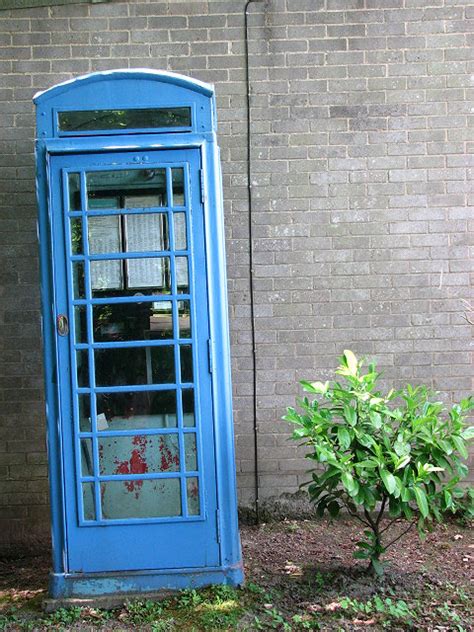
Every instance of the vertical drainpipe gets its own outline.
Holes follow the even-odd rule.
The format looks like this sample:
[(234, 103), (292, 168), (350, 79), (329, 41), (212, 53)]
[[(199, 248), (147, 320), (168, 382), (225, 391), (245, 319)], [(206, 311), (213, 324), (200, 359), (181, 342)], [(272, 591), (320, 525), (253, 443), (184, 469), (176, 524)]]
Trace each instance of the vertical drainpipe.
[(244, 36), (245, 46), (245, 71), (247, 99), (247, 184), (248, 206), (248, 227), (249, 249), (249, 283), (250, 303), (252, 358), (253, 386), (253, 427), (254, 449), (254, 473), (255, 477), (254, 481), (255, 487), (255, 516), (256, 524), (260, 524), (259, 495), (258, 441), (257, 404), (257, 377), (256, 354), (255, 316), (254, 289), (253, 248), (252, 205), (251, 160), (251, 92), (249, 68), (249, 51), (248, 12), (251, 4), (265, 0), (247, 0), (244, 10), (244, 14), (245, 32)]

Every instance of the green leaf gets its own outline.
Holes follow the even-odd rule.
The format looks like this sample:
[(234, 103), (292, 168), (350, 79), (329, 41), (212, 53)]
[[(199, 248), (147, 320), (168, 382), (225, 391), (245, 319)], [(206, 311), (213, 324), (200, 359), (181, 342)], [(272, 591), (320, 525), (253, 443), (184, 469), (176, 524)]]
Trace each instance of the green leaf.
[(370, 469), (374, 469), (378, 467), (378, 463), (374, 461), (370, 460), (364, 460), (354, 464), (354, 467), (359, 468)]
[(379, 471), (385, 487), (389, 493), (389, 494), (393, 494), (397, 486), (396, 483), (395, 477), (389, 472), (385, 469), (381, 468)]
[(335, 518), (339, 515), (340, 507), (337, 501), (331, 501), (328, 506), (328, 510), (331, 517)]
[(411, 458), (408, 454), (407, 456), (402, 457), (398, 462), (397, 467), (396, 465), (395, 471), (396, 471), (403, 468), (410, 462)]
[(349, 350), (344, 350), (344, 358), (350, 375), (355, 376), (356, 377), (358, 364), (357, 359), (353, 352)]
[(470, 440), (474, 438), (474, 426), (470, 426), (470, 427), (465, 428), (461, 434), (462, 438), (466, 441)]
[(415, 486), (413, 489), (418, 507), (423, 517), (424, 518), (428, 517), (429, 513), (429, 509), (426, 495), (424, 490), (420, 487)]
[(343, 426), (339, 426), (337, 433), (340, 446), (345, 450), (346, 449), (350, 447), (351, 441), (350, 435), (347, 429)]
[(357, 422), (357, 414), (355, 409), (351, 406), (346, 404), (345, 406), (344, 404), (344, 417), (348, 423), (352, 426), (355, 426)]
[(384, 567), (382, 563), (377, 559), (373, 558), (371, 558), (371, 563), (376, 573), (379, 577), (384, 575)]
[(355, 482), (353, 476), (348, 472), (343, 472), (341, 476), (342, 482), (345, 488), (350, 495), (355, 489)]
[(452, 435), (451, 440), (454, 445), (463, 458), (466, 459), (468, 458), (468, 452), (466, 447), (465, 442), (461, 437), (457, 435)]

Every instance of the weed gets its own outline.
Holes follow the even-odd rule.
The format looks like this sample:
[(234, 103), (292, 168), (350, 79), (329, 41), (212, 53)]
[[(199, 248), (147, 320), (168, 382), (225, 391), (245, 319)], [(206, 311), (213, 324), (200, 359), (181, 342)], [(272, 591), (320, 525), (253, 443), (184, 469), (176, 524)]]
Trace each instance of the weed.
[(151, 600), (144, 601), (127, 602), (125, 606), (126, 614), (126, 618), (131, 622), (135, 624), (143, 624), (156, 622), (162, 614), (163, 608), (162, 604)]
[(60, 608), (54, 612), (44, 619), (45, 625), (71, 625), (81, 620), (83, 616), (83, 609), (76, 606), (68, 608)]
[(172, 616), (167, 618), (161, 619), (157, 621), (152, 623), (151, 628), (151, 632), (171, 632), (175, 629), (176, 625), (176, 621)]
[(381, 615), (385, 620), (398, 621), (411, 624), (416, 616), (415, 612), (409, 608), (406, 602), (402, 600), (393, 601), (391, 598), (382, 599), (378, 594), (373, 599), (366, 602), (361, 602), (356, 599), (351, 599), (347, 597), (343, 598), (340, 603), (343, 609), (352, 611), (356, 613), (361, 613), (366, 615), (377, 614)]
[(191, 589), (182, 591), (178, 599), (177, 604), (178, 608), (183, 608), (196, 607), (202, 603), (203, 599), (202, 595), (194, 589), (190, 590)]

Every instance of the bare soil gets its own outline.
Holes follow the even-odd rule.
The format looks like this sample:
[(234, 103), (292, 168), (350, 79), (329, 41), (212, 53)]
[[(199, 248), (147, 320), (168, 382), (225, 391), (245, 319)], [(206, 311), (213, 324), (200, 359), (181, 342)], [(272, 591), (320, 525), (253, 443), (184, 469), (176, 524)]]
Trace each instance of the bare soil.
[[(68, 622), (68, 615), (49, 619), (41, 611), (41, 603), (46, 594), (50, 561), (47, 547), (32, 551), (11, 551), (0, 560), (0, 630), (41, 630), (46, 629), (79, 630), (114, 629), (167, 630), (256, 630), (263, 629), (298, 630), (309, 629), (332, 630), (443, 630), (474, 631), (474, 541), (472, 529), (453, 523), (437, 526), (422, 544), (413, 530), (393, 546), (387, 555), (388, 565), (384, 579), (375, 579), (365, 572), (366, 564), (351, 557), (357, 541), (361, 535), (361, 529), (349, 519), (341, 518), (336, 521), (286, 521), (255, 526), (242, 526), (241, 534), (246, 573), (246, 587), (241, 591), (235, 591), (234, 613), (223, 614), (216, 625), (200, 623), (197, 614), (194, 625), (192, 615), (174, 617), (177, 601), (169, 603), (168, 628), (158, 622), (132, 623), (124, 609), (103, 617), (100, 612), (85, 612)], [(401, 530), (407, 526), (401, 521), (395, 528)], [(375, 605), (375, 596), (379, 599), (379, 609)], [(410, 613), (404, 614), (404, 603)]]

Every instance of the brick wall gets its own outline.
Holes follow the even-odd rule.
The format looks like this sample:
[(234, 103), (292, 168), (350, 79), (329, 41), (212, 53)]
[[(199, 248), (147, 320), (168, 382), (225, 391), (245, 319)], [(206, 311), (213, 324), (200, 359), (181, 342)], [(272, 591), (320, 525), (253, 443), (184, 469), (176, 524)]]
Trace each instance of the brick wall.
[[(473, 204), (473, 46), (474, 6), (464, 0), (268, 0), (250, 7), (250, 74), (252, 86), (252, 172), (260, 480), (263, 498), (295, 490), (306, 467), (297, 449), (287, 442), (287, 425), (279, 420), (286, 406), (293, 403), (299, 378), (328, 379), (343, 348), (376, 358), (393, 384), (423, 381), (442, 391), (446, 399), (457, 399), (473, 389), (472, 328), (462, 318), (461, 299), (471, 297)], [(243, 1), (157, 1), (65, 6), (0, 12), (0, 334), (2, 357), (0, 380), (1, 423), (0, 434), (0, 538), (6, 541), (45, 533), (48, 522), (35, 220), (32, 97), (34, 92), (81, 73), (123, 67), (148, 67), (180, 72), (216, 84), (224, 175), (238, 477), (241, 504), (249, 504), (253, 498), (252, 423), (252, 371), (249, 297), (249, 247), (247, 227), (246, 102)]]

